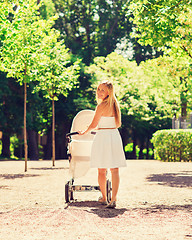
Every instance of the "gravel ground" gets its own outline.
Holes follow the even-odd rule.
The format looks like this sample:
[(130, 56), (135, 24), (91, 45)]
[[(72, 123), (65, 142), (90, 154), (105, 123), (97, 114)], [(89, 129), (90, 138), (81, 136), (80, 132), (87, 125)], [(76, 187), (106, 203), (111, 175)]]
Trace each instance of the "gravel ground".
[[(98, 203), (99, 192), (75, 192), (75, 201), (68, 204), (65, 203), (64, 188), (65, 184), (70, 178), (68, 173), (69, 165), (68, 160), (57, 160), (53, 169), (51, 161), (28, 161), (28, 172), (24, 172), (24, 161), (0, 161), (0, 240), (77, 240), (142, 240), (177, 240), (192, 239), (192, 163), (175, 163), (161, 162), (153, 160), (127, 160), (127, 168), (120, 169), (121, 180), (116, 209), (107, 209)], [(75, 184), (97, 185), (97, 169), (90, 169), (87, 175), (77, 180)]]

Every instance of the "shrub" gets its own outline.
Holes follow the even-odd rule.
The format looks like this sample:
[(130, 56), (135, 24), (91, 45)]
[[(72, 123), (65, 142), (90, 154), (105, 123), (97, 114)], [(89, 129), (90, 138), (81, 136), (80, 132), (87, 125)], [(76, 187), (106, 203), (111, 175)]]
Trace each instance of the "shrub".
[(191, 161), (192, 159), (192, 129), (184, 129), (186, 130), (181, 129), (175, 130), (176, 129), (172, 130), (160, 130), (154, 133), (151, 142), (153, 143), (154, 147), (154, 155), (155, 159), (156, 159), (164, 161)]
[[(133, 143), (128, 143), (125, 147), (124, 149), (126, 153), (126, 156), (127, 158), (131, 158), (131, 154), (133, 151)], [(139, 154), (139, 152), (140, 150), (138, 146), (136, 146), (136, 156), (138, 160)]]
[[(10, 138), (10, 150), (11, 156), (10, 154), (10, 159), (18, 159), (18, 157), (14, 156), (14, 151), (15, 149), (18, 145), (19, 140), (18, 139), (16, 136), (16, 135), (12, 136)], [(0, 140), (0, 156), (2, 152), (2, 140)], [(5, 158), (1, 156), (2, 159), (7, 159), (5, 156)]]
[[(154, 153), (152, 148), (149, 148), (148, 157), (149, 159), (153, 159), (153, 155)], [(147, 159), (146, 155), (147, 157), (147, 149), (146, 148), (144, 149), (143, 150), (144, 159)]]
[[(131, 159), (132, 159), (131, 155), (132, 157), (133, 147), (133, 143), (128, 143), (125, 147), (124, 149), (126, 154), (126, 158)], [(149, 151), (148, 155), (149, 159), (152, 159), (153, 157), (153, 150), (150, 148), (149, 147)], [(136, 145), (136, 158), (139, 159), (139, 155), (140, 149), (138, 145)], [(146, 147), (144, 150), (143, 148), (143, 156), (144, 154), (143, 158), (146, 159), (147, 151)]]

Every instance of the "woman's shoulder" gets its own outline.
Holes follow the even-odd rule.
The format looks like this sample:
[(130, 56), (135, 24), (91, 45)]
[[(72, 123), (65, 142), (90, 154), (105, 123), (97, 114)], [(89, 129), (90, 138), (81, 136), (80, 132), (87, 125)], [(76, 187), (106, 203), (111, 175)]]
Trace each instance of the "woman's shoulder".
[(115, 115), (113, 109), (110, 108), (108, 104), (107, 106), (107, 104), (102, 102), (103, 103), (100, 103), (97, 107), (97, 111), (100, 113), (101, 117), (115, 117)]
[(109, 103), (106, 101), (101, 102), (98, 106), (100, 106), (102, 108), (108, 108), (109, 107)]
[(104, 102), (101, 102), (101, 103), (97, 105), (97, 109), (103, 111), (101, 110), (105, 110), (107, 106), (108, 105)]
[(103, 114), (103, 112), (105, 112), (104, 106), (101, 102), (100, 104), (98, 104), (95, 110), (95, 113), (98, 117), (99, 115), (102, 116)]

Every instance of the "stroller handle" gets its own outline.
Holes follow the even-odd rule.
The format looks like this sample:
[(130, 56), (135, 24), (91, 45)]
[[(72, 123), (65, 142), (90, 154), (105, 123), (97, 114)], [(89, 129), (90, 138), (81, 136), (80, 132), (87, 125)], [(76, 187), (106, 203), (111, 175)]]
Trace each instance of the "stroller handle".
[(70, 132), (72, 133), (67, 133), (66, 136), (67, 137), (74, 135), (80, 134), (77, 132)]
[[(72, 133), (68, 133), (67, 132), (66, 137), (69, 137), (73, 135), (78, 135), (80, 133), (76, 132), (70, 132)], [(95, 135), (96, 133), (97, 132), (91, 131), (91, 134)]]

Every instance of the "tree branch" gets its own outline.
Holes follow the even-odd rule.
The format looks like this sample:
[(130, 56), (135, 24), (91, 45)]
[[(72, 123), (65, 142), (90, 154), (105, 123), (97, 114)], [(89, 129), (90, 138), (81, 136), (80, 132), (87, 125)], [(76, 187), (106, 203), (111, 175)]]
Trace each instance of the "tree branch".
[(182, 47), (181, 45), (181, 49), (185, 51), (189, 56), (191, 59), (192, 57), (192, 55), (184, 45)]

